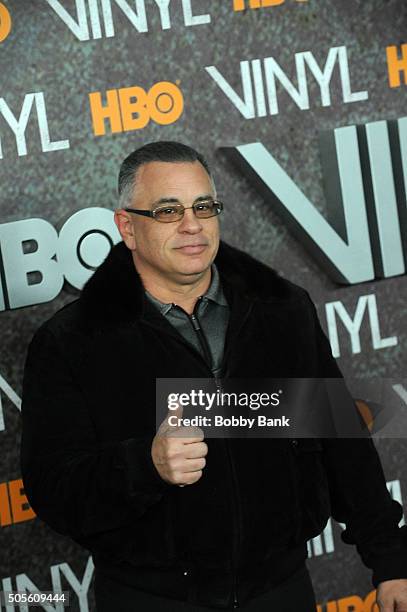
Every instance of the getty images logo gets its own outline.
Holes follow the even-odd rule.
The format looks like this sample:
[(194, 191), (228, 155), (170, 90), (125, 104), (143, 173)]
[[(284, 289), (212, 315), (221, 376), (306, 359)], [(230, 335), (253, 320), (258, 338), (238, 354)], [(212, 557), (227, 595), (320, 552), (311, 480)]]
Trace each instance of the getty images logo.
[(289, 176), (263, 144), (257, 142), (225, 149), (244, 172), (252, 179), (258, 189), (277, 211), (300, 241), (305, 244), (334, 280), (340, 283), (353, 284), (404, 274), (406, 270), (407, 246), (407, 220), (406, 197), (407, 173), (407, 116), (395, 121), (379, 121), (360, 126), (341, 127), (321, 136), (321, 158), (325, 177), (327, 208), (332, 224), (328, 222)]

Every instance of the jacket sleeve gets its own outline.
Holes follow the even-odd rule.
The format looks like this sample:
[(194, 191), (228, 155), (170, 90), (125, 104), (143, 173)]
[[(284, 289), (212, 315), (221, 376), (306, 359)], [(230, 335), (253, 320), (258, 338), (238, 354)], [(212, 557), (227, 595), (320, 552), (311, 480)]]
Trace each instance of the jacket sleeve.
[[(372, 582), (375, 588), (382, 581), (407, 577), (407, 526), (398, 527), (403, 514), (402, 506), (392, 498), (388, 490), (380, 459), (371, 436), (362, 438), (328, 438), (323, 440), (325, 468), (327, 473), (330, 493), (332, 517), (339, 522), (345, 523), (346, 527), (340, 536), (344, 543), (355, 545), (363, 563), (373, 571)], [(332, 354), (329, 342), (320, 325), (315, 307), (311, 302), (315, 328), (320, 376), (327, 378), (343, 377)]]
[(117, 528), (130, 523), (148, 511), (150, 507), (157, 503), (171, 486), (160, 477), (152, 461), (151, 452), (152, 437), (132, 437), (104, 448), (100, 447), (84, 396), (73, 377), (53, 334), (44, 325), (36, 333), (29, 347), (23, 378), (21, 459), (22, 477), (27, 498), (37, 516), (58, 532), (69, 536), (86, 547), (86, 539), (96, 534)]

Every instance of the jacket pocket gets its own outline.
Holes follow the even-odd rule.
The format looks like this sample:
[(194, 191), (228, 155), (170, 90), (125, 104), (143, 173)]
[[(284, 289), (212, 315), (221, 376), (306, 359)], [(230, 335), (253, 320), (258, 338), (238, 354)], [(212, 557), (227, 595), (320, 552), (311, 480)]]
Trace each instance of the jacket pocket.
[(298, 540), (307, 540), (320, 534), (324, 528), (331, 513), (328, 483), (324, 462), (324, 451), (322, 441), (315, 438), (291, 439), (293, 472), (299, 516), (300, 520), (296, 536)]

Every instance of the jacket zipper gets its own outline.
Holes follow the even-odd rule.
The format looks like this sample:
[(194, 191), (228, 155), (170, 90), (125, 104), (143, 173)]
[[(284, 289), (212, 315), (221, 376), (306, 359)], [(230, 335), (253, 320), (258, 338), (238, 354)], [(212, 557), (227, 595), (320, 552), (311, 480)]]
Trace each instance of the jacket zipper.
[[(205, 356), (205, 360), (211, 368), (213, 365), (213, 361), (209, 346), (205, 335), (200, 325), (196, 312), (199, 302), (203, 298), (199, 297), (196, 303), (192, 315), (187, 314), (197, 335), (199, 341)], [(233, 501), (236, 508), (237, 519), (236, 524), (241, 525), (240, 508), (240, 503), (237, 479), (231, 455), (229, 440), (225, 439), (225, 445), (227, 452), (233, 484), (232, 496), (234, 497)], [(240, 544), (239, 530), (235, 530), (235, 534), (233, 541), (232, 561), (233, 567), (233, 606), (235, 609), (239, 607), (237, 593), (237, 573), (238, 555)], [(222, 385), (221, 378), (214, 376), (212, 371), (212, 377), (214, 378), (217, 389), (222, 392)]]
[[(225, 438), (225, 444), (227, 451), (232, 479), (233, 485), (232, 498), (233, 496), (233, 502), (236, 508), (235, 534), (233, 541), (233, 553), (232, 557), (233, 573), (233, 607), (238, 608), (239, 606), (237, 592), (237, 574), (238, 560), (240, 545), (241, 521), (241, 510), (240, 512), (241, 503), (236, 473), (231, 454), (230, 445), (230, 441)], [(238, 529), (236, 529), (237, 525)]]
[[(235, 609), (239, 607), (237, 592), (237, 576), (238, 558), (240, 549), (242, 528), (241, 501), (239, 491), (239, 486), (236, 472), (231, 453), (230, 440), (225, 437), (225, 444), (227, 451), (233, 484), (233, 489), (234, 501), (236, 509), (236, 524), (239, 529), (235, 529), (235, 536), (233, 542), (233, 606)], [(221, 373), (226, 375), (225, 367), (227, 358), (230, 351), (230, 342), (224, 353), (221, 366)], [(247, 310), (244, 317), (240, 323), (239, 331), (243, 326), (247, 319), (251, 311), (251, 305)]]
[(190, 316), (182, 307), (175, 305), (175, 306), (187, 315), (198, 338), (200, 344), (202, 348), (205, 360), (208, 366), (211, 370), (211, 373), (213, 377), (213, 374), (212, 370), (213, 362), (212, 356), (208, 342), (204, 333), (201, 327), (199, 320), (197, 316), (197, 311), (199, 304), (202, 300), (202, 296), (197, 299), (194, 308), (193, 312)]
[[(234, 518), (235, 527), (234, 532), (232, 557), (233, 573), (233, 583), (232, 592), (234, 609), (239, 608), (239, 603), (237, 593), (237, 575), (238, 557), (240, 546), (240, 533), (236, 526), (242, 530), (241, 503), (236, 472), (233, 462), (230, 447), (230, 443), (228, 439), (224, 438), (233, 485), (232, 497), (236, 510), (236, 516)], [(203, 362), (210, 373), (210, 377), (214, 379), (217, 389), (222, 390), (222, 378), (214, 375), (210, 367), (212, 360), (208, 343), (195, 312), (198, 302), (201, 298), (199, 298), (194, 308), (194, 312), (190, 315), (180, 307), (178, 306), (189, 318), (196, 332), (206, 358), (210, 357), (208, 361), (193, 347), (183, 337), (178, 331), (179, 337), (175, 335), (173, 337), (198, 355)], [(224, 353), (221, 366), (221, 375), (225, 374), (224, 370), (226, 363), (226, 358), (229, 353), (230, 345)], [(239, 331), (246, 321), (251, 311), (251, 306), (240, 323)], [(145, 323), (161, 331), (166, 331), (144, 319)]]

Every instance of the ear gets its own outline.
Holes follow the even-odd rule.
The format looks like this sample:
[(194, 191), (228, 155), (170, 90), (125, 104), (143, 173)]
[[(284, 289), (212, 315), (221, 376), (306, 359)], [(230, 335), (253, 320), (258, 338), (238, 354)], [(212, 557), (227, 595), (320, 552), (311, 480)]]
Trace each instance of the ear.
[(130, 216), (131, 213), (126, 212), (124, 209), (116, 209), (114, 212), (114, 220), (121, 236), (124, 242), (129, 249), (133, 251), (136, 249), (136, 242), (134, 226), (132, 220)]

